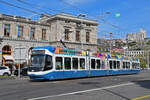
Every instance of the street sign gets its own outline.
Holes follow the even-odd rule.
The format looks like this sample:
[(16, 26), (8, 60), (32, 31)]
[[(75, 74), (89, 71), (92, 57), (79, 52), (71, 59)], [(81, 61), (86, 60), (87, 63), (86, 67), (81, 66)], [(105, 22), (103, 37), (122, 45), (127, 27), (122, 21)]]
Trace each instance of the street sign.
[(26, 62), (27, 55), (27, 51), (25, 47), (16, 47), (15, 50), (15, 54), (14, 52), (15, 56), (14, 57), (15, 61), (14, 62), (18, 64), (22, 64), (22, 63)]

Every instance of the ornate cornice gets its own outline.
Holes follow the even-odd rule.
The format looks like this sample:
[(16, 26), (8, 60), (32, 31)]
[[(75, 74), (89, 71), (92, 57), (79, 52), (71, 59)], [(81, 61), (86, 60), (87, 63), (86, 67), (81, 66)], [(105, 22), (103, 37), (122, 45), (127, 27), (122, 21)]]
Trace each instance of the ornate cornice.
[(17, 22), (31, 24), (44, 26), (48, 26), (49, 28), (50, 24), (46, 23), (47, 24), (40, 23), (36, 21), (28, 20), (23, 19), (25, 20), (20, 19), (10, 18), (5, 17), (7, 18), (3, 17), (0, 17), (0, 21), (5, 21), (3, 20), (8, 21)]
[(23, 39), (16, 38), (8, 37), (4, 37), (0, 36), (0, 39), (3, 40), (18, 41), (27, 42), (40, 43), (49, 43), (49, 41), (47, 40), (35, 40)]
[[(81, 43), (77, 42), (66, 41), (62, 41), (65, 43), (70, 44), (75, 44), (79, 45), (83, 44), (84, 45), (97, 46), (97, 44), (87, 43), (83, 43), (79, 42)], [(48, 43), (51, 43), (49, 44), (54, 43), (60, 43), (60, 41), (53, 41)]]

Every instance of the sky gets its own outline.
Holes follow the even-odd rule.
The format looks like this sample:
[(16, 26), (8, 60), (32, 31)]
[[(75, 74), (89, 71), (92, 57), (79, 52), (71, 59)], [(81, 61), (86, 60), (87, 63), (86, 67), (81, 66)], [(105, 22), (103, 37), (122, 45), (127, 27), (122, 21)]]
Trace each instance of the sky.
[[(135, 33), (140, 31), (140, 28), (146, 30), (146, 36), (150, 38), (150, 0), (0, 0), (0, 13), (25, 17), (31, 18), (31, 19), (35, 20), (39, 18), (40, 14), (44, 13), (51, 14), (57, 14), (63, 12), (71, 14), (75, 16), (79, 14), (86, 14), (86, 18), (97, 20), (98, 24), (98, 28), (97, 35), (98, 37), (109, 38), (109, 33), (111, 32), (113, 33), (112, 38), (125, 38), (127, 33)], [(115, 15), (119, 13), (121, 17), (116, 17)], [(16, 6), (18, 7), (14, 7), (14, 5)]]

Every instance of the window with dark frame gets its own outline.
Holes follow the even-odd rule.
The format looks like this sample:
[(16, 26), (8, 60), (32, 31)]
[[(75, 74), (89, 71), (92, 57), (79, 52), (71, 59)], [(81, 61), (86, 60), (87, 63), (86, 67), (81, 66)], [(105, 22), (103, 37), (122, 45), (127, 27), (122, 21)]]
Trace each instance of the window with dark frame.
[(46, 40), (46, 29), (42, 29), (42, 40)]
[(110, 69), (113, 69), (113, 60), (112, 62), (110, 59), (109, 64)]
[(72, 65), (73, 69), (78, 69), (78, 58), (72, 58)]
[(70, 23), (70, 20), (65, 20), (65, 23)]
[(127, 62), (126, 67), (128, 69), (130, 69), (130, 62)]
[(18, 38), (23, 38), (23, 26), (22, 25), (18, 25)]
[(120, 61), (117, 61), (117, 69), (120, 69)]
[(89, 42), (90, 40), (90, 33), (88, 32), (86, 32), (86, 42)]
[(7, 45), (3, 47), (2, 50), (2, 54), (5, 55), (11, 55), (11, 47)]
[(43, 71), (44, 69), (44, 71), (53, 69), (53, 67), (52, 56), (48, 55), (46, 55), (46, 60), (45, 65)]
[(113, 61), (113, 66), (115, 70), (117, 68), (117, 64), (116, 61)]
[(30, 32), (30, 39), (35, 39), (35, 28), (33, 27), (31, 27)]
[(4, 24), (4, 36), (9, 37), (10, 33), (10, 24)]
[(63, 61), (62, 57), (56, 57), (55, 62), (56, 60), (55, 67), (56, 65), (56, 70), (62, 70), (63, 68)]
[(64, 31), (65, 36), (65, 40), (69, 40), (69, 29), (65, 29), (65, 33)]
[(127, 68), (126, 67), (126, 62), (123, 62), (123, 69)]
[(64, 64), (65, 70), (71, 70), (71, 58), (69, 57), (65, 57), (64, 60)]
[(95, 69), (95, 59), (91, 59), (91, 69)]
[(86, 26), (91, 26), (91, 24), (86, 24)]
[(80, 31), (76, 31), (76, 41), (80, 42)]
[(99, 69), (101, 68), (101, 64), (100, 60), (96, 60), (96, 68)]
[(80, 60), (80, 69), (85, 69), (85, 59), (83, 58), (78, 59)]

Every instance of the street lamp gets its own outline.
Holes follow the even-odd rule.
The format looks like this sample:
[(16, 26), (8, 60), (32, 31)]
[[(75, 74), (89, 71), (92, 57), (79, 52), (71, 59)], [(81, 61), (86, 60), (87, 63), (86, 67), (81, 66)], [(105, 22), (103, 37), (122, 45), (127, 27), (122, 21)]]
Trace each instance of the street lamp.
[[(80, 14), (76, 17), (80, 18), (81, 17), (85, 17), (87, 15), (83, 14)], [(81, 48), (83, 51), (83, 39), (81, 41)], [(81, 24), (80, 28), (82, 29), (83, 27), (82, 23), (83, 24), (82, 20), (81, 19)], [(83, 37), (83, 34), (81, 34), (82, 36)]]

